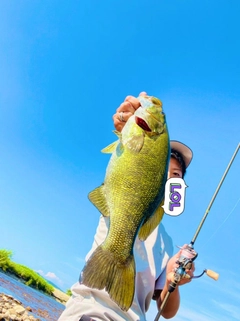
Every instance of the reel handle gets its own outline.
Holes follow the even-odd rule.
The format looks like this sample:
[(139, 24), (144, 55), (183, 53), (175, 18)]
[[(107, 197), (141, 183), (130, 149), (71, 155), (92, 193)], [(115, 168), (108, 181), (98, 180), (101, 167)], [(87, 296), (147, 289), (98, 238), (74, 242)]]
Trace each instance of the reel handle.
[(213, 279), (217, 281), (219, 277), (219, 274), (211, 270), (207, 269), (206, 268), (205, 272), (207, 275), (208, 276)]

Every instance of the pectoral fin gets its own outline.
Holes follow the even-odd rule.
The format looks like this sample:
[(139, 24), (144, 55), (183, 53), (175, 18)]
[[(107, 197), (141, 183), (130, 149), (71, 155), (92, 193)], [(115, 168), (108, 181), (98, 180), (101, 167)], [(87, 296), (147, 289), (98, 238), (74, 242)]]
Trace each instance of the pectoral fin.
[(141, 241), (145, 241), (147, 238), (159, 224), (161, 222), (164, 212), (164, 208), (163, 210), (162, 205), (164, 205), (164, 199), (152, 216), (145, 221), (141, 227), (139, 231), (138, 236)]
[(88, 195), (89, 200), (93, 203), (103, 216), (105, 216), (105, 217), (110, 215), (109, 209), (104, 193), (104, 184), (101, 185), (101, 186), (95, 189), (91, 192)]
[(106, 147), (101, 150), (102, 153), (110, 153), (110, 154), (114, 152), (116, 149), (119, 143), (119, 139), (118, 141), (116, 141), (112, 143)]

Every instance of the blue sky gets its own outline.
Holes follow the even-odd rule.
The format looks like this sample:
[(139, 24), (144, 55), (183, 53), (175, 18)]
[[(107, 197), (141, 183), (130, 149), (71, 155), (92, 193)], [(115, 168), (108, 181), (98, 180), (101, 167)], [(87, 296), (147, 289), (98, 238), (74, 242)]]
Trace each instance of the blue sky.
[[(94, 206), (88, 201), (87, 194), (102, 183), (110, 155), (101, 154), (100, 150), (117, 139), (113, 133), (112, 115), (127, 95), (138, 95), (142, 90), (161, 98), (166, 115), (171, 139), (183, 141), (193, 149), (194, 157), (185, 179), (187, 185), (185, 211), (180, 217), (164, 216), (163, 223), (177, 246), (190, 242), (234, 151), (240, 140), (240, 60), (239, 23), (240, 5), (239, 0), (225, 1), (188, 0), (154, 1), (61, 1), (0, 0), (0, 204), (1, 226), (0, 241), (1, 247), (13, 250), (15, 261), (40, 271), (65, 290), (78, 280), (79, 273), (84, 263), (84, 258), (91, 246), (99, 215)], [(206, 268), (216, 270), (221, 275), (217, 283), (205, 276), (181, 288), (181, 307), (177, 316), (172, 320), (181, 321), (240, 320), (239, 299), (240, 283), (238, 279), (240, 261), (238, 255), (240, 212), (239, 189), (237, 185), (240, 178), (240, 157), (238, 153), (195, 244), (195, 249), (199, 254), (196, 263), (196, 275)], [(156, 307), (152, 305), (148, 314), (149, 321), (156, 315)]]

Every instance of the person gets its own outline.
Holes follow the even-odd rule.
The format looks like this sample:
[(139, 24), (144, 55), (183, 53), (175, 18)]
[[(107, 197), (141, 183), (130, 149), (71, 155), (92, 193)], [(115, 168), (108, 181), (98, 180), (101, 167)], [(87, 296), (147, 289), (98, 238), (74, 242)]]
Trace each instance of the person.
[[(168, 235), (162, 223), (160, 223), (144, 242), (140, 241), (137, 236), (134, 246), (134, 255), (136, 266), (135, 293), (133, 303), (128, 311), (122, 311), (115, 302), (111, 300), (108, 294), (105, 290), (92, 289), (78, 282), (71, 287), (72, 295), (66, 304), (66, 307), (58, 321), (87, 321), (91, 320), (102, 321), (146, 321), (146, 313), (149, 307), (151, 300), (156, 300), (158, 309), (160, 307), (163, 300), (168, 291), (169, 285), (172, 280), (174, 268), (178, 266), (176, 262), (181, 253), (181, 249), (177, 254), (173, 255), (173, 245), (171, 237)], [(193, 155), (191, 149), (183, 143), (176, 141), (170, 141), (171, 153), (168, 174), (168, 178), (177, 177), (183, 178), (192, 159)], [(121, 131), (129, 117), (140, 107), (140, 102), (136, 97), (128, 96), (119, 107), (113, 117), (114, 125), (117, 131)], [(180, 299), (179, 286), (190, 282), (192, 278), (182, 278), (170, 296), (162, 312), (162, 316), (167, 319), (174, 317), (179, 309)], [(92, 248), (86, 257), (86, 261), (93, 252), (105, 239), (108, 231), (109, 223), (109, 218), (100, 216), (99, 224), (93, 242)], [(189, 276), (193, 276), (194, 270), (194, 263), (192, 269), (186, 271)], [(145, 96), (147, 92), (143, 92), (139, 94)]]

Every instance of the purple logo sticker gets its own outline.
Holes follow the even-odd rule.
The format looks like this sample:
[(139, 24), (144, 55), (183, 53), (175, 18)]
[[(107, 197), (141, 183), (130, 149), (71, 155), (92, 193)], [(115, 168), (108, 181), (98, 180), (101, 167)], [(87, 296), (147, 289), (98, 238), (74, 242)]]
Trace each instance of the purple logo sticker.
[(171, 178), (169, 179), (168, 179), (165, 185), (165, 196), (164, 203), (163, 207), (166, 214), (173, 216), (177, 216), (181, 214), (184, 210), (185, 200), (185, 190), (187, 186), (182, 178)]

